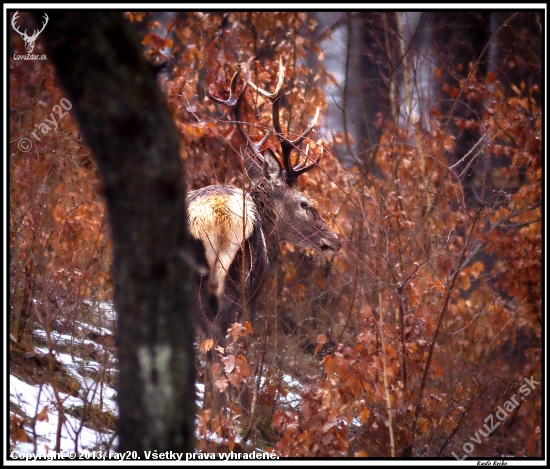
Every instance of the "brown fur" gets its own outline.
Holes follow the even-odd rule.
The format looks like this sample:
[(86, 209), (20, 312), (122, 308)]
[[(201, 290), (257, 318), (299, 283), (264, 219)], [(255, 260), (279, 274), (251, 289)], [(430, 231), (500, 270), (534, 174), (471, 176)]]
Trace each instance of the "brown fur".
[[(243, 311), (248, 307), (250, 323), (254, 321), (256, 300), (264, 284), (265, 279), (278, 257), (279, 241), (286, 241), (298, 246), (311, 248), (321, 253), (340, 250), (340, 241), (307, 198), (296, 189), (294, 185), (289, 185), (278, 159), (270, 152), (266, 152), (263, 167), (249, 167), (253, 186), (250, 194), (236, 187), (221, 185), (207, 187), (190, 193), (187, 198), (189, 230), (196, 244), (196, 261), (208, 264), (207, 276), (197, 276), (199, 326), (203, 334), (217, 340), (218, 345), (225, 349), (227, 328), (235, 321), (242, 322)], [(222, 362), (214, 350), (207, 352), (206, 391), (220, 409), (223, 405), (224, 396), (216, 390), (214, 384), (220, 377)], [(216, 361), (217, 371), (213, 371), (212, 362)], [(246, 301), (243, 306), (243, 294)]]

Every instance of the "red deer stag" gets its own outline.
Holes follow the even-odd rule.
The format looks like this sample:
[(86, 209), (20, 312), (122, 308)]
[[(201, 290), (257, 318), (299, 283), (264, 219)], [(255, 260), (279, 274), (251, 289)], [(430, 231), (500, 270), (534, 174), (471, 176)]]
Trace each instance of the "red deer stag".
[[(281, 61), (279, 65), (279, 80), (274, 93), (269, 93), (257, 87), (246, 78), (240, 93), (235, 97), (235, 90), (241, 69), (240, 65), (231, 82), (229, 99), (223, 100), (212, 95), (206, 86), (206, 93), (211, 100), (229, 108), (238, 130), (250, 153), (245, 160), (246, 172), (251, 181), (250, 191), (227, 185), (213, 185), (189, 193), (187, 198), (188, 220), (196, 262), (207, 267), (205, 276), (197, 275), (199, 328), (204, 335), (214, 339), (220, 347), (225, 348), (227, 330), (233, 322), (243, 322), (243, 303), (249, 312), (250, 323), (254, 318), (255, 303), (270, 271), (278, 257), (280, 240), (302, 247), (312, 248), (320, 253), (337, 252), (340, 248), (340, 241), (308, 199), (296, 189), (298, 177), (314, 167), (319, 159), (306, 164), (307, 160), (294, 167), (291, 163), (290, 154), (311, 132), (319, 116), (319, 108), (310, 126), (295, 139), (291, 140), (283, 135), (279, 114), (285, 70)], [(273, 127), (281, 147), (284, 168), (271, 150), (260, 151), (269, 133), (256, 145), (242, 126), (240, 109), (249, 84), (272, 102)], [(217, 352), (210, 350), (207, 354), (205, 386), (205, 404), (219, 409), (225, 399), (214, 385), (221, 373), (222, 366), (211, 366), (216, 362), (221, 365)]]

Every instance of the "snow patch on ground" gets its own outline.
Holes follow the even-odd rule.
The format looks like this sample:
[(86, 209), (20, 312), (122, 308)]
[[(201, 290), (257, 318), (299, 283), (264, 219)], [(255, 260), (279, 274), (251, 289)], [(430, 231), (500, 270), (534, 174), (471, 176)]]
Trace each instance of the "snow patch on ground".
[(93, 308), (97, 312), (98, 318), (103, 316), (112, 321), (116, 321), (117, 317), (117, 313), (114, 309), (114, 304), (111, 302), (107, 302), (97, 301), (97, 302), (89, 300), (83, 300), (83, 302)]
[[(28, 416), (33, 417), (38, 414), (47, 406), (47, 416), (45, 421), (35, 420), (34, 430), (26, 428), (29, 436), (36, 438), (34, 443), (27, 443), (19, 442), (15, 444), (13, 450), (19, 452), (45, 452), (54, 450), (59, 424), (59, 414), (56, 408), (56, 398), (52, 386), (48, 384), (31, 386), (15, 376), (10, 375), (10, 401), (18, 406)], [(69, 414), (65, 414), (65, 422), (61, 423), (60, 450), (65, 451), (72, 450), (79, 451), (96, 449), (99, 445), (103, 445), (112, 438), (112, 434), (98, 432), (84, 426), (80, 420)], [(59, 392), (59, 397), (65, 409), (85, 407), (82, 399)], [(106, 403), (112, 398), (105, 398)], [(114, 408), (114, 400), (110, 407)]]
[[(108, 447), (115, 452), (118, 442), (113, 432), (103, 432), (90, 428), (89, 424), (74, 415), (82, 415), (84, 410), (94, 404), (94, 410), (107, 413), (112, 413), (114, 418), (118, 418), (118, 407), (116, 401), (116, 390), (103, 381), (92, 377), (104, 376), (105, 372), (116, 373), (117, 358), (99, 343), (89, 339), (67, 334), (51, 331), (50, 336), (52, 347), (62, 349), (52, 351), (56, 362), (62, 365), (64, 371), (80, 385), (77, 396), (71, 395), (58, 391), (57, 396), (49, 383), (32, 385), (28, 384), (13, 374), (9, 376), (10, 394), (10, 417), (16, 415), (24, 419), (23, 428), (31, 442), (12, 442), (12, 450), (21, 453), (45, 453), (55, 450), (58, 431), (60, 431), (60, 451), (81, 451), (104, 450)], [(301, 399), (300, 393), (303, 388), (302, 383), (285, 373), (282, 377), (284, 392), (277, 396), (280, 403), (296, 410)], [(113, 335), (112, 331), (106, 327), (92, 325), (76, 320), (78, 332), (92, 333), (102, 336)], [(116, 315), (111, 303), (87, 303), (100, 310), (109, 321), (116, 321)], [(101, 362), (78, 357), (78, 347), (84, 347), (93, 351)], [(197, 408), (202, 408), (205, 386), (201, 383), (195, 383)], [(48, 359), (50, 352), (46, 346), (34, 346), (35, 353)], [(43, 344), (48, 343), (46, 331), (37, 330), (32, 333)], [(213, 442), (224, 443), (223, 439), (214, 433), (208, 432), (207, 439)], [(57, 401), (62, 402), (64, 420), (60, 423)], [(240, 444), (241, 438), (236, 434), (235, 442)], [(262, 385), (266, 384), (263, 377)]]

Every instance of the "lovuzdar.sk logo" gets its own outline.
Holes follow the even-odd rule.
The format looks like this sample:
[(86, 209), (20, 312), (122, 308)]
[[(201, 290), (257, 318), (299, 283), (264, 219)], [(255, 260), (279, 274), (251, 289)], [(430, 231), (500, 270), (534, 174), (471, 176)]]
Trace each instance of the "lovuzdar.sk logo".
[(40, 30), (35, 30), (31, 36), (27, 35), (27, 30), (21, 32), (17, 24), (18, 18), (18, 11), (16, 11), (12, 19), (12, 26), (15, 31), (21, 36), (25, 43), (25, 48), (28, 55), (22, 55), (14, 54), (14, 59), (19, 60), (46, 60), (46, 55), (44, 54), (40, 55), (40, 56), (32, 54), (35, 45), (35, 41), (45, 28), (48, 23), (49, 19), (48, 15), (44, 13), (42, 26)]

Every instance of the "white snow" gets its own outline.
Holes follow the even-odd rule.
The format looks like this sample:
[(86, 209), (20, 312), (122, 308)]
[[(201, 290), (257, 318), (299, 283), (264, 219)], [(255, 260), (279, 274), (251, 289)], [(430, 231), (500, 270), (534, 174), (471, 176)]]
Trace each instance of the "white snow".
[[(56, 400), (53, 388), (48, 384), (32, 386), (24, 382), (15, 376), (10, 375), (10, 401), (20, 406), (27, 416), (34, 417), (48, 405), (47, 420), (43, 421), (36, 419), (34, 429), (36, 437), (35, 443), (25, 443), (19, 442), (14, 445), (14, 451), (21, 453), (36, 452), (44, 453), (55, 450), (57, 429), (60, 424), (58, 411), (56, 409)], [(80, 420), (65, 413), (65, 422), (61, 424), (60, 451), (72, 450), (77, 451), (96, 449), (99, 443), (105, 443), (111, 438), (111, 434), (98, 432), (84, 426)], [(63, 402), (63, 408), (68, 409), (73, 406), (82, 408), (85, 404), (82, 399), (59, 392), (59, 397)], [(24, 429), (31, 438), (33, 434), (31, 429)]]
[[(50, 383), (30, 385), (26, 383), (19, 377), (11, 374), (9, 378), (11, 411), (10, 415), (26, 416), (23, 428), (31, 442), (12, 441), (11, 449), (20, 455), (26, 453), (48, 453), (56, 450), (57, 433), (60, 427), (59, 450), (80, 452), (98, 450), (105, 451), (108, 441), (111, 453), (117, 449), (118, 437), (113, 438), (113, 432), (102, 432), (89, 428), (88, 423), (73, 415), (81, 415), (86, 407), (92, 404), (99, 407), (102, 412), (111, 412), (114, 417), (118, 417), (118, 407), (116, 401), (116, 390), (97, 377), (105, 377), (105, 372), (116, 374), (117, 358), (99, 343), (50, 330), (50, 339), (53, 347), (61, 349), (52, 351), (56, 361), (63, 366), (64, 371), (80, 385), (77, 396), (66, 394), (59, 390), (57, 399), (53, 388)], [(280, 393), (277, 398), (281, 404), (297, 409), (301, 398), (299, 394), (304, 385), (287, 374), (283, 374), (282, 379), (286, 394)], [(113, 335), (107, 327), (92, 326), (77, 320), (78, 331), (92, 331), (100, 335)], [(108, 315), (110, 321), (117, 317), (111, 305), (95, 303), (94, 308), (101, 307), (103, 313)], [(201, 409), (204, 393), (204, 384), (196, 383), (196, 407)], [(79, 349), (83, 346), (94, 351), (98, 361), (79, 357)], [(48, 358), (49, 354), (48, 346), (35, 346), (34, 350), (36, 354)], [(47, 343), (47, 334), (40, 329), (32, 332), (43, 344)], [(211, 441), (223, 442), (217, 434), (209, 432), (205, 437)], [(58, 401), (62, 404), (64, 420), (60, 421)], [(45, 414), (47, 418), (39, 421), (37, 417)], [(240, 437), (235, 434), (235, 442), (241, 442)], [(262, 378), (262, 386), (266, 379)]]

